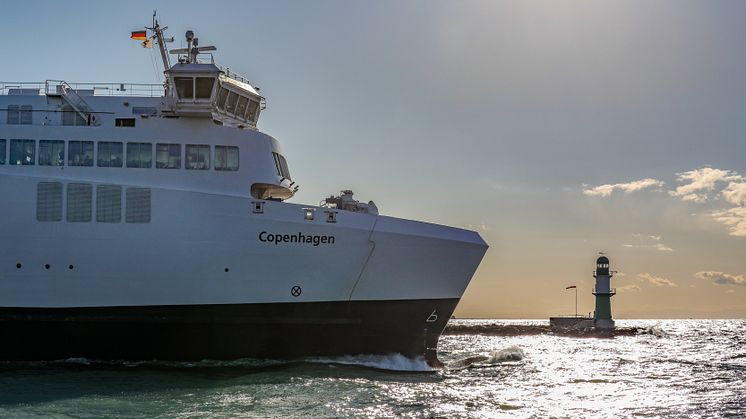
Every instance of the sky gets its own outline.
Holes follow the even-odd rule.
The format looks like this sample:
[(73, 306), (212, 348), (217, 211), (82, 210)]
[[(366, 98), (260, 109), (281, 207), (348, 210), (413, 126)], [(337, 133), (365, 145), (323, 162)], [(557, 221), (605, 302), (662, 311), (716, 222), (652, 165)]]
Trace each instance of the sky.
[(606, 252), (617, 275), (611, 280), (618, 293), (612, 300), (614, 318), (746, 318), (746, 3), (733, 1), (496, 1), (385, 0), (379, 1), (193, 1), (136, 3), (106, 2), (16, 2), (5, 5), (0, 21), (6, 35), (6, 52), (0, 62), (0, 81), (62, 79), (71, 82), (162, 82), (162, 71), (156, 50), (142, 49), (128, 34), (149, 24), (154, 8), (180, 47), (186, 29), (194, 30), (202, 45), (216, 45), (215, 59), (259, 86), (269, 105), (259, 119), (259, 128), (281, 141), (293, 177), (302, 187), (291, 202), (314, 203), (343, 189), (352, 189), (361, 201), (375, 200), (382, 214), (476, 229), (491, 246), (455, 313), (461, 317), (537, 318), (574, 313), (574, 292), (564, 287), (577, 284), (580, 313), (593, 311), (592, 273), (598, 252)]

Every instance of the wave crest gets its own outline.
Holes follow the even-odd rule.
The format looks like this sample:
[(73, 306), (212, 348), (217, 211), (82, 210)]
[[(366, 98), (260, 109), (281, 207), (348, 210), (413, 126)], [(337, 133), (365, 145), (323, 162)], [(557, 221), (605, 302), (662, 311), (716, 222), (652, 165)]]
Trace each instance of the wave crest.
[(505, 362), (520, 361), (525, 358), (525, 353), (520, 347), (513, 345), (506, 348), (501, 349), (497, 351), (493, 351), (490, 355), (475, 355), (449, 362), (446, 366), (447, 369), (455, 370), (467, 368), (474, 364), (484, 364), (488, 365), (497, 364)]
[(303, 360), (307, 362), (337, 364), (359, 366), (385, 370), (398, 371), (431, 372), (433, 370), (427, 363), (423, 357), (409, 358), (401, 354), (396, 353), (387, 355), (348, 355), (335, 357), (309, 358)]

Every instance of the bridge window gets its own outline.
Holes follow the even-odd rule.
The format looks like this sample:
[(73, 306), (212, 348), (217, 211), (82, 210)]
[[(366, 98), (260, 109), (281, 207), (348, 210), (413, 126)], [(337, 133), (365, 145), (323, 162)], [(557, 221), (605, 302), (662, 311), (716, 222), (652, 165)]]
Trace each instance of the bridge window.
[(257, 118), (256, 117), (257, 111), (259, 107), (259, 103), (253, 100), (250, 100), (247, 109), (246, 118), (250, 121), (255, 123)]
[(237, 103), (238, 96), (239, 95), (234, 92), (229, 92), (228, 98), (227, 98), (226, 102), (225, 111), (230, 114), (234, 114), (235, 112), (235, 107)]
[(98, 156), (97, 163), (98, 167), (122, 167), (123, 159), (123, 144), (120, 142), (98, 142)]
[(93, 159), (94, 149), (92, 141), (68, 141), (68, 166), (84, 166), (89, 167), (93, 166)]
[(212, 96), (212, 92), (215, 78), (211, 77), (196, 77), (196, 99), (208, 99)]
[(236, 171), (239, 167), (239, 148), (234, 146), (215, 146), (215, 162), (214, 164), (215, 170), (224, 171)]
[(6, 140), (4, 139), (0, 139), (0, 164), (5, 164), (6, 160)]
[(193, 170), (206, 170), (210, 168), (210, 145), (186, 145), (186, 164), (185, 162), (186, 169)]
[(194, 85), (193, 87), (194, 79), (191, 77), (174, 77), (175, 82), (177, 94), (179, 99), (194, 99)]
[(241, 96), (238, 101), (236, 110), (235, 115), (239, 118), (244, 119), (247, 106), (248, 102), (248, 98), (243, 96)]
[(152, 143), (127, 143), (127, 168), (152, 168)]
[(224, 110), (225, 105), (229, 92), (228, 90), (224, 88), (220, 88), (220, 89), (216, 106), (221, 110)]
[(35, 140), (11, 140), (10, 147), (10, 163), (14, 165), (35, 165)]
[(65, 156), (65, 148), (64, 141), (52, 140), (40, 140), (39, 145), (39, 165), (48, 166), (64, 166)]
[(181, 169), (181, 148), (180, 144), (156, 144), (156, 168), (165, 169)]

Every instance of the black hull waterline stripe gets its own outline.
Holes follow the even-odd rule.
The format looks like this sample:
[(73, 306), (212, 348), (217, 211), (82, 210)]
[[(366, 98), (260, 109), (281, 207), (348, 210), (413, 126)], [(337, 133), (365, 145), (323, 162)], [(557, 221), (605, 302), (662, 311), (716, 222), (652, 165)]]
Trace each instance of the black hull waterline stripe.
[(52, 360), (78, 357), (105, 360), (160, 360), (191, 361), (207, 359), (269, 358), (288, 359), (315, 356), (330, 356), (399, 353), (408, 357), (424, 356), (430, 364), (437, 363), (436, 353), (438, 340), (459, 299), (432, 299), (425, 300), (365, 301), (204, 305), (59, 308), (0, 308), (0, 360)]

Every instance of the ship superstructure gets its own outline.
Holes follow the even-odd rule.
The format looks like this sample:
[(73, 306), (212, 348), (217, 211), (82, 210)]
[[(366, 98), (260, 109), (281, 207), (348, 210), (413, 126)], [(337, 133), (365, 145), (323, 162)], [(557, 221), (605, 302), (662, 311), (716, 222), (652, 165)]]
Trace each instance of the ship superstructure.
[(285, 202), (298, 190), (279, 142), (256, 128), (265, 100), (246, 79), (198, 57), (215, 47), (201, 47), (191, 31), (187, 32), (187, 49), (173, 50), (180, 58), (171, 66), (162, 30), (155, 21), (147, 41), (159, 44), (166, 68), (164, 85), (46, 82), (36, 83), (0, 82), (0, 218), (0, 335), (0, 359), (57, 359), (82, 356), (97, 359), (169, 359), (178, 360), (400, 353), (435, 360), (436, 342), (488, 247), (476, 232), (379, 215), (375, 204), (355, 201), (350, 190), (317, 206)]

